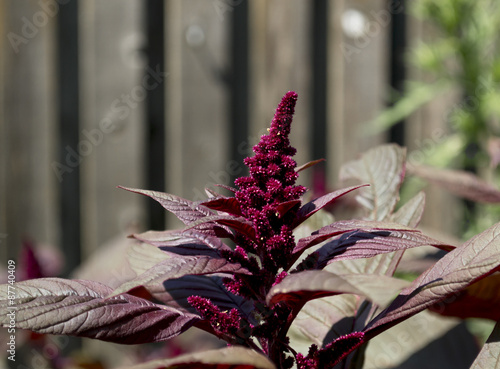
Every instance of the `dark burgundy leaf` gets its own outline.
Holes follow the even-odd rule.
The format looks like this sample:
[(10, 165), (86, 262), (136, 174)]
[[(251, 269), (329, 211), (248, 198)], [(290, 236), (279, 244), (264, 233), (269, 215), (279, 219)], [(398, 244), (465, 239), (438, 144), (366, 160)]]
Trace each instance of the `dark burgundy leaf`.
[(471, 173), (463, 171), (436, 168), (424, 166), (412, 166), (411, 173), (428, 181), (444, 188), (458, 196), (462, 197), (469, 200), (484, 203), (500, 203), (500, 190)]
[(353, 332), (346, 335), (340, 337), (335, 340), (329, 344), (323, 349), (319, 350), (318, 354), (319, 362), (319, 367), (327, 369), (333, 368), (351, 353), (364, 343), (365, 341), (363, 332)]
[(165, 359), (152, 361), (133, 366), (129, 369), (165, 369), (169, 368), (182, 369), (182, 368), (189, 369), (276, 369), (273, 363), (265, 356), (253, 350), (239, 346), (233, 346), (220, 349), (188, 354), (171, 359)]
[[(9, 307), (15, 307), (16, 327), (42, 333), (70, 335), (93, 338), (125, 344), (133, 344), (163, 341), (180, 334), (199, 320), (195, 315), (162, 305), (155, 304), (147, 300), (126, 294), (107, 299), (112, 289), (97, 282), (82, 280), (67, 280), (56, 278), (43, 278), (20, 282), (14, 285), (16, 298), (12, 300), (8, 298), (12, 285), (0, 285), (0, 307), (3, 312), (8, 311)], [(7, 314), (2, 314), (0, 318), (1, 325), (5, 326), (9, 324)]]
[(325, 271), (313, 270), (315, 271), (304, 271), (288, 275), (278, 284), (272, 287), (266, 297), (266, 301), (268, 305), (273, 306), (280, 302), (285, 301), (289, 303), (305, 303), (309, 300), (315, 299), (320, 297), (346, 293), (362, 295), (362, 292), (350, 283), (348, 279), (342, 277)]
[(244, 268), (239, 264), (229, 262), (223, 258), (216, 259), (208, 256), (181, 256), (164, 253), (165, 259), (160, 262), (132, 280), (125, 283), (118, 288), (113, 292), (113, 296), (129, 291), (134, 288), (141, 286), (147, 286), (151, 284), (160, 284), (168, 280), (176, 279), (188, 275), (200, 275), (220, 273), (241, 274), (249, 274), (248, 270)]
[(408, 285), (408, 282), (382, 275), (362, 274), (337, 275), (326, 271), (314, 270), (312, 271), (305, 271), (291, 274), (286, 277), (278, 284), (273, 286), (266, 297), (267, 303), (272, 306), (279, 302), (283, 301), (296, 303), (299, 302), (304, 303), (310, 300), (325, 296), (330, 296), (338, 294), (354, 294), (365, 297), (379, 305), (386, 306), (402, 288)]
[(194, 295), (202, 296), (209, 299), (222, 310), (229, 310), (236, 307), (245, 318), (251, 319), (250, 315), (253, 309), (253, 305), (252, 301), (233, 294), (224, 287), (223, 278), (219, 276), (205, 275), (188, 275), (177, 279), (169, 280), (162, 283), (150, 284), (145, 287), (153, 297), (164, 304), (187, 311), (196, 312), (187, 301), (187, 298)]
[(444, 300), (430, 307), (429, 310), (440, 314), (444, 316), (451, 316), (464, 319), (473, 317), (480, 318), (490, 319), (494, 321), (500, 321), (500, 273), (495, 273), (469, 286), (459, 293), (455, 294)]
[(179, 218), (186, 225), (191, 223), (201, 218), (213, 215), (213, 213), (207, 208), (203, 206), (194, 204), (193, 202), (171, 194), (153, 191), (118, 186), (118, 187), (126, 190), (132, 192), (148, 196), (158, 202), (167, 210), (171, 212)]
[(207, 229), (220, 225), (227, 226), (244, 235), (251, 239), (255, 239), (255, 231), (251, 222), (242, 217), (227, 216), (221, 215), (213, 215), (209, 217), (202, 218), (188, 225), (186, 230), (193, 229), (199, 230), (199, 227), (205, 225)]
[(302, 171), (303, 170), (307, 169), (315, 165), (324, 161), (326, 160), (322, 158), (323, 159), (319, 159), (312, 161), (308, 162), (300, 166), (296, 167), (295, 171), (298, 172)]
[(227, 213), (232, 214), (238, 216), (242, 216), (241, 209), (239, 203), (237, 199), (233, 197), (217, 197), (200, 203), (210, 209)]
[(368, 186), (367, 184), (361, 185), (338, 190), (325, 195), (318, 198), (302, 206), (299, 210), (297, 214), (297, 220), (293, 227), (296, 227), (318, 211), (326, 206), (330, 205), (340, 197), (352, 191), (361, 187)]
[(296, 206), (301, 204), (301, 201), (299, 200), (292, 200), (290, 201), (284, 202), (277, 205), (276, 209), (279, 214), (279, 217), (283, 217), (287, 212), (296, 207)]
[(455, 294), (460, 292), (473, 283), (493, 273), (500, 268), (500, 223), (498, 223), (447, 254), (432, 267), (422, 274), (407, 288), (399, 295), (391, 305), (366, 326), (365, 332), (372, 337), (405, 319)]

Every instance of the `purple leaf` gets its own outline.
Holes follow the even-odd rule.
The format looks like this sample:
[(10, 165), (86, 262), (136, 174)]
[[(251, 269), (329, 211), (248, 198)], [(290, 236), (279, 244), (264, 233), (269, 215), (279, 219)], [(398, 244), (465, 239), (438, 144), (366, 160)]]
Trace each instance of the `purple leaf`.
[(420, 231), (394, 223), (356, 220), (347, 220), (333, 223), (315, 232), (310, 236), (299, 240), (294, 251), (294, 255), (299, 254), (308, 248), (335, 236), (338, 237), (327, 243), (308, 257), (309, 261), (314, 260), (315, 268), (321, 268), (329, 262), (335, 260), (344, 260), (362, 258), (369, 258), (377, 255), (424, 245), (431, 245), (448, 251), (454, 247), (433, 239), (424, 235)]
[(327, 369), (329, 368), (333, 368), (351, 353), (364, 343), (365, 341), (363, 332), (353, 332), (346, 335), (340, 337), (336, 339), (332, 342), (327, 345), (324, 349), (319, 350), (318, 354), (319, 358), (319, 367)]
[(352, 331), (354, 320), (360, 299), (354, 295), (342, 294), (344, 295), (338, 295), (326, 297), (309, 301), (300, 311), (292, 324), (291, 329), (297, 329), (310, 340), (317, 345), (321, 347), (325, 342), (329, 342), (332, 339), (337, 338)]
[[(152, 245), (163, 251), (181, 255), (203, 255), (217, 258), (221, 257), (220, 251), (231, 251), (230, 247), (223, 243), (219, 238), (210, 236), (206, 234), (192, 230), (181, 231), (178, 230), (174, 231), (149, 231), (139, 234), (135, 234), (130, 236), (144, 243), (132, 247), (129, 251), (129, 260), (135, 271), (139, 263), (143, 261), (149, 260), (157, 254), (158, 252), (144, 246), (145, 244)], [(155, 263), (149, 266), (155, 265), (156, 261)]]
[(173, 280), (168, 280), (162, 283), (150, 284), (145, 288), (154, 298), (168, 306), (181, 309), (184, 311), (196, 312), (187, 301), (187, 298), (195, 295), (204, 297), (209, 299), (222, 310), (230, 310), (236, 307), (244, 317), (249, 319), (253, 309), (253, 305), (252, 301), (233, 294), (224, 287), (223, 280), (220, 276), (204, 275), (189, 275)]
[(471, 173), (463, 171), (436, 168), (424, 166), (412, 166), (411, 173), (430, 182), (443, 187), (454, 194), (469, 200), (484, 203), (500, 203), (500, 190)]
[(352, 191), (361, 187), (367, 186), (369, 185), (360, 185), (338, 190), (322, 196), (306, 204), (300, 208), (297, 214), (297, 220), (293, 226), (296, 227), (318, 211), (326, 206), (330, 205), (340, 197)]
[(210, 209), (223, 212), (237, 216), (242, 216), (241, 209), (239, 203), (237, 199), (233, 197), (223, 197), (221, 196), (201, 202), (201, 205), (205, 206)]
[(251, 239), (255, 239), (255, 231), (251, 222), (246, 219), (242, 217), (238, 217), (221, 215), (213, 215), (208, 217), (202, 218), (188, 225), (186, 230), (193, 229), (197, 229), (202, 225), (206, 225), (207, 229), (221, 225), (227, 226), (232, 228), (236, 231), (250, 238)]
[(201, 275), (219, 273), (244, 274), (250, 274), (247, 269), (243, 268), (240, 264), (228, 262), (226, 259), (220, 258), (216, 259), (208, 256), (181, 256), (164, 253), (165, 259), (143, 273), (134, 279), (123, 284), (113, 292), (113, 296), (129, 291), (137, 287), (142, 286), (146, 287), (151, 284), (160, 284), (168, 280), (176, 279), (188, 275)]
[(222, 242), (219, 238), (210, 236), (206, 234), (198, 232), (195, 230), (174, 230), (172, 231), (149, 231), (139, 234), (133, 234), (131, 237), (146, 243), (159, 247), (174, 247), (180, 245), (187, 245), (200, 244), (205, 245), (215, 250), (231, 250), (228, 246)]
[(317, 164), (325, 161), (325, 159), (321, 158), (323, 159), (319, 159), (308, 162), (300, 166), (296, 167), (295, 171), (298, 172), (299, 172), (303, 170), (307, 169)]
[(500, 322), (497, 322), (493, 330), (476, 359), (473, 363), (470, 369), (500, 369)]
[(407, 288), (399, 295), (391, 305), (366, 326), (365, 332), (372, 337), (405, 319), (433, 305), (451, 295), (460, 292), (468, 286), (500, 269), (500, 223), (498, 223), (441, 258), (435, 265), (422, 274)]
[(363, 183), (369, 183), (371, 187), (361, 190), (357, 201), (370, 211), (370, 219), (380, 221), (388, 220), (394, 209), (399, 198), (399, 188), (404, 178), (405, 168), (406, 150), (394, 144), (379, 146), (364, 153), (360, 159), (350, 162), (342, 166), (340, 173), (340, 180), (356, 179)]
[(132, 192), (148, 196), (158, 202), (167, 210), (171, 212), (179, 218), (186, 225), (204, 217), (213, 215), (213, 213), (207, 208), (203, 206), (194, 204), (193, 202), (171, 194), (161, 192), (137, 189), (118, 186), (118, 187), (126, 190)]
[(444, 301), (429, 307), (429, 310), (444, 316), (449, 316), (458, 317), (462, 319), (474, 317), (479, 318), (490, 319), (494, 321), (500, 321), (500, 290), (500, 273), (497, 272), (484, 278), (477, 282), (469, 286), (459, 293)]
[(331, 272), (314, 270), (315, 271), (305, 271), (291, 274), (286, 277), (278, 284), (272, 287), (266, 298), (268, 305), (274, 305), (279, 302), (284, 301), (297, 303), (298, 302), (304, 303), (310, 300), (325, 296), (329, 296), (347, 293), (365, 297), (381, 306), (386, 306), (402, 289), (408, 285), (408, 282), (394, 278), (382, 275), (364, 274), (357, 274), (337, 275)]
[[(12, 300), (8, 299), (9, 293), (12, 289), (12, 285), (2, 285), (0, 291), (0, 308), (4, 311), (15, 305), (16, 327), (41, 333), (71, 335), (86, 337), (125, 344), (133, 344), (163, 341), (180, 334), (200, 319), (193, 314), (185, 313), (173, 308), (159, 305), (137, 297), (125, 294), (111, 298), (104, 298), (111, 293), (112, 289), (97, 282), (82, 280), (67, 280), (56, 278), (44, 278), (19, 282), (14, 285), (16, 298)], [(9, 325), (7, 314), (2, 314), (0, 321), (3, 326)]]
[(276, 210), (279, 214), (279, 217), (283, 217), (286, 213), (298, 205), (302, 203), (301, 202), (300, 200), (291, 200), (279, 204), (277, 205)]
[(280, 302), (284, 301), (295, 304), (299, 303), (303, 304), (309, 300), (325, 296), (329, 296), (346, 293), (362, 295), (362, 292), (349, 282), (347, 278), (324, 271), (313, 270), (315, 271), (305, 271), (291, 274), (287, 276), (278, 284), (272, 287), (266, 297), (266, 301), (268, 305), (273, 306)]
[(265, 356), (253, 350), (239, 346), (233, 346), (220, 349), (188, 354), (171, 359), (165, 359), (152, 361), (136, 365), (129, 369), (165, 369), (170, 368), (183, 369), (181, 368), (190, 369), (276, 369), (273, 363)]

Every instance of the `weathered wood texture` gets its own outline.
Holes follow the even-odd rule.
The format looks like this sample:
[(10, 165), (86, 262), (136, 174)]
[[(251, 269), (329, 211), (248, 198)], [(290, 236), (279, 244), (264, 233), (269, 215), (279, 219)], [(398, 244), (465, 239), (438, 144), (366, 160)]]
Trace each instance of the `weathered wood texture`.
[(143, 9), (141, 1), (133, 0), (92, 1), (80, 1), (81, 103), (81, 143), (86, 145), (88, 152), (81, 164), (82, 208), (82, 227), (83, 251), (87, 254), (117, 234), (122, 232), (135, 223), (143, 227), (143, 208), (145, 199), (115, 187), (119, 185), (131, 187), (144, 187), (143, 159), (144, 155), (144, 101), (148, 88), (164, 88), (163, 68), (158, 75), (145, 72), (146, 62), (143, 53), (145, 41), (143, 31)]
[[(131, 225), (145, 229), (146, 198), (116, 189), (117, 185), (144, 187), (146, 183), (146, 138), (150, 128), (145, 117), (146, 91), (165, 88), (165, 168), (158, 168), (158, 172), (165, 176), (166, 191), (197, 201), (204, 197), (204, 188), (215, 183), (230, 184), (231, 177), (243, 173), (244, 167), (229, 153), (248, 154), (268, 125), (281, 96), (288, 90), (296, 90), (299, 96), (291, 142), (298, 150), (297, 160), (300, 164), (312, 159), (312, 128), (313, 87), (312, 52), (314, 15), (313, 0), (253, 0), (249, 2), (221, 0), (165, 0), (165, 31), (165, 64), (148, 70), (145, 33), (146, 2), (134, 0), (79, 1), (79, 50), (80, 140), (78, 145), (69, 149), (81, 155), (80, 172), (82, 254), (83, 258)], [(0, 234), (1, 259), (16, 257), (23, 236), (41, 243), (50, 243), (64, 250), (67, 245), (60, 245), (59, 179), (51, 164), (60, 160), (57, 115), (58, 104), (55, 83), (58, 73), (55, 62), (56, 19), (45, 6), (51, 1), (9, 0), (0, 2)], [(385, 141), (385, 135), (368, 136), (365, 124), (383, 108), (388, 91), (390, 12), (385, 1), (338, 0), (326, 2), (326, 44), (323, 55), (326, 59), (325, 89), (326, 133), (323, 138), (326, 145), (328, 188), (337, 187), (337, 174), (341, 164), (354, 158), (363, 151)], [(248, 51), (248, 107), (248, 127), (242, 127), (247, 138), (232, 142), (230, 113), (233, 89), (231, 47), (234, 43), (231, 16), (244, 5), (248, 25)], [(411, 122), (407, 141), (411, 143), (430, 134), (441, 113), (430, 108), (423, 117)], [(27, 40), (19, 43), (17, 52), (7, 37), (12, 31)], [(26, 21), (41, 24), (31, 31)], [(168, 226), (179, 225), (168, 218)], [(436, 215), (431, 222), (443, 222)]]
[(30, 239), (55, 245), (58, 243), (59, 233), (57, 194), (58, 189), (57, 180), (51, 168), (51, 164), (57, 157), (57, 131), (55, 90), (55, 58), (54, 54), (55, 40), (54, 17), (41, 10), (37, 1), (21, 0), (19, 1), (3, 1), (0, 10), (1, 25), (0, 88), (1, 102), (0, 115), (0, 232), (2, 236), (0, 247), (3, 258), (16, 258), (22, 240)]

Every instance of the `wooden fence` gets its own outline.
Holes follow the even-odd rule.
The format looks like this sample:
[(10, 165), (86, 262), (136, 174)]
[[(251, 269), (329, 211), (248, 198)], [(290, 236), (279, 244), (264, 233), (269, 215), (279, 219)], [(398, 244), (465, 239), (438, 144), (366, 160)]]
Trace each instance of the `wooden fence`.
[[(388, 134), (367, 135), (365, 123), (383, 110), (391, 85), (398, 89), (406, 75), (401, 56), (406, 46), (421, 35), (423, 26), (406, 15), (398, 1), (366, 0), (147, 0), (5, 0), (0, 2), (0, 224), (1, 260), (17, 257), (22, 240), (28, 237), (38, 243), (53, 245), (65, 254), (68, 272), (108, 239), (127, 231), (131, 225), (141, 230), (175, 225), (159, 206), (138, 195), (115, 188), (119, 185), (165, 191), (191, 199), (201, 199), (204, 188), (214, 183), (228, 183), (244, 171), (241, 162), (267, 126), (282, 95), (290, 89), (299, 93), (291, 143), (298, 148), (298, 164), (320, 157), (328, 159), (325, 168), (328, 187), (333, 188), (340, 165), (379, 143), (391, 140), (416, 148), (442, 121), (443, 104), (437, 102)], [(426, 221), (435, 225), (443, 224), (441, 194), (431, 195)]]

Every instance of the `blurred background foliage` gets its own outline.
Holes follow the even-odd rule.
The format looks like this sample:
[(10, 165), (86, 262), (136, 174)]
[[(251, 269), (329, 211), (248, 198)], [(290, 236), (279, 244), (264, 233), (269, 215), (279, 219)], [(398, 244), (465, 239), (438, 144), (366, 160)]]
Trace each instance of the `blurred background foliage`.
[[(392, 106), (383, 112), (371, 123), (375, 130), (387, 129), (409, 116), (418, 109), (442, 95), (458, 94), (458, 100), (444, 116), (451, 133), (431, 150), (431, 154), (426, 156), (425, 164), (433, 166), (460, 169), (471, 172), (496, 185), (500, 184), (500, 177), (497, 168), (500, 161), (500, 52), (498, 35), (500, 34), (500, 3), (493, 0), (418, 0), (409, 3), (409, 12), (433, 28), (435, 36), (430, 42), (420, 41), (406, 51), (406, 61), (409, 67), (416, 69), (426, 74), (426, 81), (406, 80), (404, 95), (395, 93)], [(500, 214), (498, 205), (480, 205), (466, 202), (464, 208), (466, 223), (462, 237), (466, 239), (498, 221)], [(422, 182), (411, 181), (412, 188), (422, 186)]]

